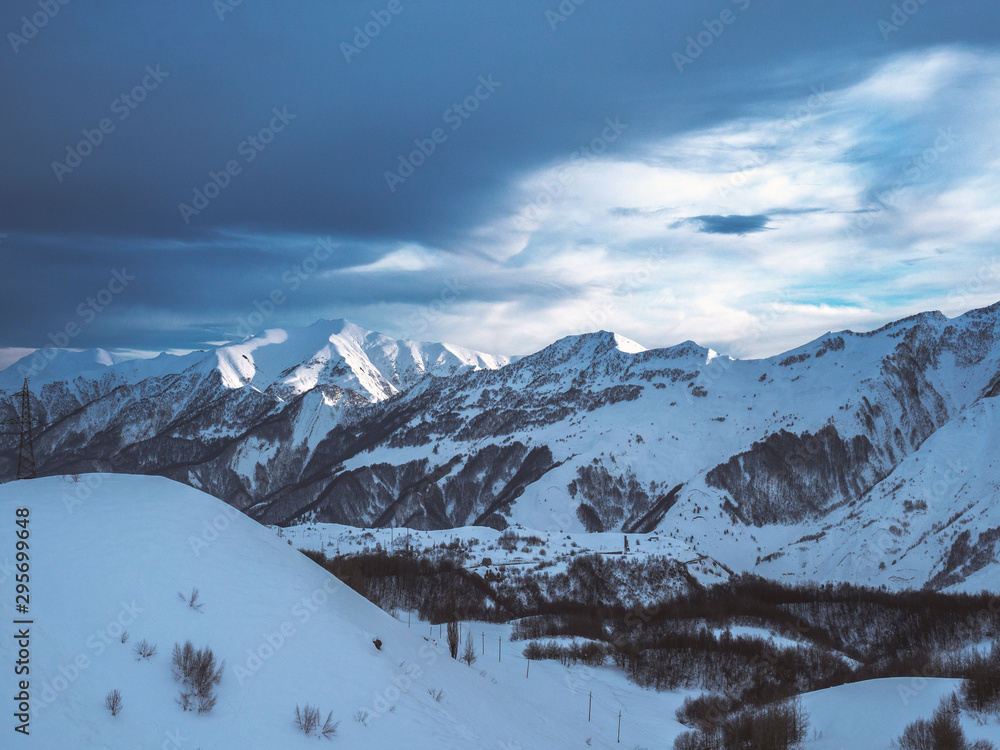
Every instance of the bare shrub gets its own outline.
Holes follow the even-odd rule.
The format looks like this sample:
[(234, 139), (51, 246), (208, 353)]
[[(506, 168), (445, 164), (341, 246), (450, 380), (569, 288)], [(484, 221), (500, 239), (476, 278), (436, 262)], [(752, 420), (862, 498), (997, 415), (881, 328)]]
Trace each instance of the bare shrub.
[(737, 708), (739, 701), (720, 695), (704, 694), (695, 698), (687, 697), (675, 713), (678, 722), (686, 726), (695, 728), (704, 732), (711, 732), (720, 725), (727, 715)]
[(979, 713), (995, 713), (1000, 712), (1000, 647), (994, 645), (989, 655), (976, 654), (970, 657), (963, 670), (966, 679), (961, 688), (961, 696), (963, 705), (970, 710)]
[(301, 711), (297, 704), (295, 711), (295, 716), (297, 724), (300, 729), (304, 734), (309, 735), (316, 729), (319, 723), (320, 715), (319, 708), (307, 704)]
[(295, 716), (297, 725), (304, 734), (309, 735), (316, 733), (317, 737), (332, 739), (336, 734), (339, 722), (332, 722), (332, 710), (321, 724), (320, 720), (321, 714), (319, 708), (307, 704), (303, 710), (296, 706)]
[(156, 644), (151, 644), (145, 639), (136, 644), (134, 648), (137, 660), (149, 658), (153, 656), (157, 653), (157, 648)]
[(907, 726), (902, 735), (893, 742), (893, 747), (899, 750), (994, 750), (992, 743), (981, 740), (970, 743), (966, 739), (959, 720), (961, 709), (956, 694), (944, 698), (929, 720), (918, 719)]
[(178, 597), (192, 609), (199, 612), (202, 612), (204, 604), (199, 602), (199, 591), (197, 588), (193, 588), (190, 595), (186, 597), (178, 591)]
[(327, 739), (331, 739), (336, 735), (339, 724), (339, 722), (332, 722), (332, 710), (328, 715), (322, 726), (318, 728), (318, 734)]
[(179, 702), (184, 710), (192, 710), (196, 704), (199, 713), (209, 713), (217, 703), (215, 688), (221, 681), (224, 670), (224, 662), (217, 663), (211, 648), (195, 649), (190, 640), (182, 647), (176, 643), (172, 655), (172, 672), (175, 679), (182, 684)]
[(117, 716), (123, 708), (123, 699), (120, 690), (115, 689), (107, 694), (105, 704), (106, 708), (111, 712), (112, 716)]
[(686, 731), (676, 737), (673, 746), (674, 750), (706, 750), (710, 746), (703, 733), (696, 731)]
[(684, 733), (675, 739), (674, 750), (713, 750), (717, 748), (767, 748), (771, 750), (787, 750), (796, 746), (805, 739), (808, 719), (798, 699), (765, 705), (761, 707), (751, 707), (725, 716), (717, 721), (709, 720), (710, 712), (702, 716), (701, 707), (689, 707), (685, 717), (694, 714), (695, 723), (704, 725), (697, 731)]

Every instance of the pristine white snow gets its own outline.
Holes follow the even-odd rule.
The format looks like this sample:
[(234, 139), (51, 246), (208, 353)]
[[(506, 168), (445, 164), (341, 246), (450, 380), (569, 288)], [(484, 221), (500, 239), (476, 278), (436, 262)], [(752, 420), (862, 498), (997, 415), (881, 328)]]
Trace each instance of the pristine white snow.
[[(609, 674), (600, 727), (586, 725), (586, 694), (558, 688), (565, 675), (561, 667), (546, 681), (544, 664), (525, 688), (507, 668), (518, 663), (521, 644), (502, 643), (504, 664), (483, 659), (471, 668), (452, 660), (422, 624), (408, 628), (341, 584), (271, 532), (201, 492), (160, 478), (85, 474), (78, 483), (55, 477), (0, 486), (0, 516), (13, 519), (16, 507), (31, 507), (32, 593), (32, 723), (27, 747), (117, 748), (159, 747), (171, 737), (182, 736), (182, 748), (284, 748), (316, 746), (293, 725), (294, 706), (312, 702), (341, 722), (334, 746), (435, 748), (561, 747), (582, 747), (589, 736), (594, 747), (611, 747), (618, 709), (626, 705), (631, 688), (620, 675)], [(227, 663), (216, 709), (206, 716), (183, 712), (174, 701), (178, 689), (170, 675), (171, 645), (189, 639), (198, 647), (209, 645)], [(638, 726), (657, 710), (670, 717), (681, 697), (647, 693), (642, 706), (626, 714)], [(105, 694), (116, 687), (123, 692), (125, 711), (113, 718), (103, 706)], [(143, 638), (158, 645), (159, 654), (137, 662), (132, 649)], [(203, 611), (192, 610), (178, 596), (198, 587)], [(11, 638), (0, 640), (0, 663), (12, 663)], [(6, 609), (13, 596), (12, 578), (1, 586)], [(357, 711), (368, 711), (367, 725), (354, 719)], [(440, 702), (431, 697), (429, 689), (445, 691)], [(121, 630), (129, 631), (128, 643), (120, 643)], [(490, 631), (491, 657), (498, 642)], [(371, 642), (381, 638), (381, 651)]]
[[(17, 740), (27, 748), (202, 748), (227, 749), (316, 747), (293, 724), (294, 705), (315, 704), (341, 722), (331, 747), (497, 749), (591, 747), (667, 747), (683, 728), (672, 718), (685, 693), (660, 693), (631, 686), (615, 668), (564, 667), (554, 662), (533, 662), (527, 675), (520, 644), (507, 641), (508, 626), (468, 623), (481, 654), (472, 669), (451, 659), (438, 644), (437, 626), (395, 620), (335, 580), (270, 531), (197, 490), (161, 478), (85, 474), (79, 482), (54, 477), (0, 486), (0, 515), (12, 530), (16, 507), (31, 509), (31, 736)], [(901, 696), (908, 681), (891, 680), (842, 687), (805, 696), (807, 707), (823, 740), (805, 747), (883, 748), (904, 722), (932, 711), (940, 695), (954, 687), (950, 681), (921, 681), (913, 695)], [(174, 701), (178, 687), (169, 674), (172, 644), (189, 639), (227, 661), (216, 709), (208, 715), (184, 713)], [(0, 639), (6, 696), (12, 697), (13, 638)], [(125, 710), (115, 718), (104, 708), (104, 696), (115, 687), (123, 692)], [(159, 654), (137, 662), (132, 649), (143, 638), (158, 645)], [(0, 588), (5, 614), (13, 600), (14, 578), (6, 574)], [(5, 533), (0, 558), (8, 568), (14, 552), (14, 535)], [(202, 612), (189, 608), (178, 596), (199, 589)], [(998, 735), (993, 727), (975, 728), (973, 736)], [(618, 711), (622, 711), (622, 746), (616, 742)], [(585, 719), (591, 692), (594, 709), (591, 723)], [(9, 714), (3, 744), (13, 734)], [(438, 702), (427, 691), (445, 691)], [(353, 717), (367, 710), (364, 724)]]

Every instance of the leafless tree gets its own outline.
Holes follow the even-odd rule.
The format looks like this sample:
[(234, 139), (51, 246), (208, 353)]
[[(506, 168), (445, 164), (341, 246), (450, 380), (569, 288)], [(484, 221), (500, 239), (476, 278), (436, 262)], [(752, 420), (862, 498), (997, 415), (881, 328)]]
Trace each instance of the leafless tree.
[(469, 666), (476, 662), (477, 658), (475, 650), (475, 645), (473, 639), (471, 630), (469, 630), (466, 640), (462, 660)]
[(458, 658), (459, 636), (459, 629), (457, 621), (451, 620), (447, 625), (447, 640), (451, 656), (456, 659)]

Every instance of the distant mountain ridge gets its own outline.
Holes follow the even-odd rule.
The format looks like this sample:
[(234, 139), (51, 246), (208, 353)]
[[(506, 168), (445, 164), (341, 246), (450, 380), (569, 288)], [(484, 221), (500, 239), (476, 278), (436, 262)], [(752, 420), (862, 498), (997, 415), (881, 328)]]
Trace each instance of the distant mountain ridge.
[[(950, 319), (937, 312), (911, 316), (868, 333), (832, 332), (782, 355), (760, 360), (736, 360), (690, 342), (655, 350), (606, 331), (563, 338), (538, 352), (515, 360), (447, 345), (399, 341), (343, 321), (322, 321), (305, 329), (269, 331), (206, 353), (121, 363), (34, 383), (46, 425), (36, 441), (39, 466), (44, 473), (105, 470), (162, 474), (218, 496), (265, 522), (287, 524), (318, 520), (365, 526), (403, 525), (424, 528), (521, 523), (532, 528), (671, 533), (732, 569), (894, 585), (962, 586), (994, 571), (1000, 542), (999, 469), (988, 448), (996, 399), (1000, 396), (1000, 303)], [(932, 460), (923, 453), (950, 435), (967, 444), (965, 468), (929, 503), (924, 491)], [(18, 378), (6, 378), (14, 367), (0, 374), (1, 408), (11, 414)], [(12, 476), (17, 446), (7, 437), (0, 456), (2, 476)]]
[(344, 385), (375, 400), (385, 399), (411, 386), (425, 374), (450, 375), (464, 368), (495, 368), (507, 363), (510, 358), (493, 356), (459, 346), (393, 339), (340, 319), (319, 321), (304, 329), (269, 329), (241, 341), (224, 345), (208, 352), (196, 352), (181, 356), (163, 354), (151, 359), (126, 359), (102, 349), (76, 350), (43, 350), (24, 357), (0, 373), (0, 390), (19, 388), (24, 377), (30, 377), (35, 386), (81, 378), (112, 384), (132, 384), (149, 377), (181, 373), (197, 363), (203, 375), (218, 371), (224, 387), (235, 389), (250, 386), (259, 390), (271, 388), (294, 397), (319, 386)]

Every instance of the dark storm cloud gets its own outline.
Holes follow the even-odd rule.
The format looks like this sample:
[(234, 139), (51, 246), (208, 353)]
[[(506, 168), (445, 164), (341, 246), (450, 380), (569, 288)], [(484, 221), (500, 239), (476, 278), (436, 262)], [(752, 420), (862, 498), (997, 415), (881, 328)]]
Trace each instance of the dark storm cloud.
[(687, 223), (693, 224), (698, 227), (698, 231), (704, 233), (730, 235), (742, 235), (759, 232), (766, 231), (770, 217), (766, 215), (703, 215), (688, 218), (676, 225)]
[[(42, 25), (32, 22), (45, 9), (35, 0), (7, 0), (0, 9), (0, 91), (6, 114), (0, 121), (0, 246), (9, 267), (0, 312), (0, 346), (39, 346), (76, 315), (77, 306), (105, 287), (114, 269), (126, 268), (137, 277), (73, 343), (162, 347), (192, 345), (225, 332), (309, 253), (314, 238), (332, 236), (341, 246), (280, 309), (281, 319), (307, 323), (317, 308), (336, 318), (341, 304), (432, 300), (442, 281), (431, 272), (402, 283), (394, 275), (344, 276), (338, 270), (374, 262), (407, 243), (461, 256), (474, 229), (508, 210), (510, 181), (591, 141), (611, 116), (630, 124), (617, 153), (641, 153), (643, 144), (799, 97), (816, 81), (836, 85), (858, 80), (888, 55), (937, 43), (996, 44), (1000, 8), (979, 3), (928, 3), (887, 41), (878, 24), (892, 13), (891, 4), (856, 0), (819, 4), (788, 0), (701, 0), (690, 2), (583, 3), (565, 17), (557, 2), (451, 3), (402, 0), (387, 2), (254, 1), (231, 6), (222, 18), (210, 0), (139, 3), (111, 0), (66, 3)], [(679, 74), (671, 56), (685, 51), (728, 8), (736, 19)], [(735, 233), (763, 230), (766, 216), (701, 216), (703, 231)], [(497, 289), (486, 285), (468, 292), (469, 299), (495, 297)], [(391, 191), (386, 172), (404, 177)]]

